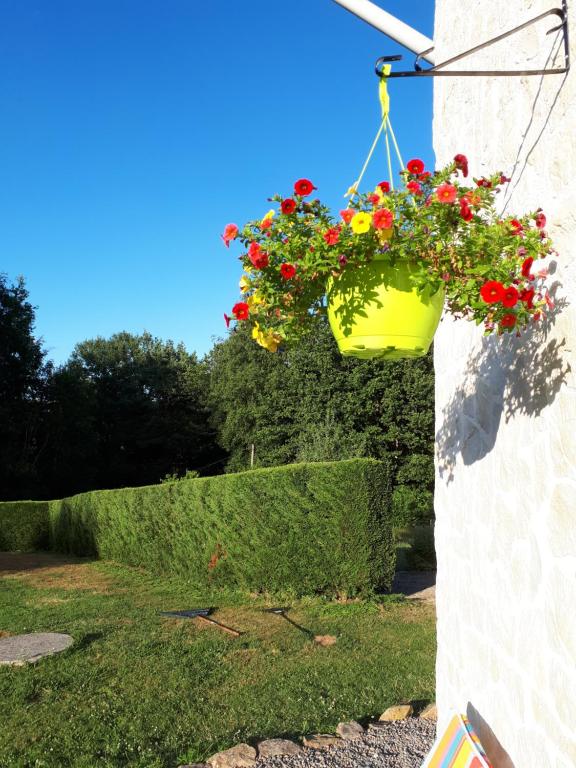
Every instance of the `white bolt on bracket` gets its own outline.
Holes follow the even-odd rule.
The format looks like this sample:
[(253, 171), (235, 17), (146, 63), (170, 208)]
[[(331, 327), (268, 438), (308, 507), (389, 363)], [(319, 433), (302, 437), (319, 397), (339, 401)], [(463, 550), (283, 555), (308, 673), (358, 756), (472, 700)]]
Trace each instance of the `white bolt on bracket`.
[(434, 48), (434, 41), (427, 37), (368, 0), (334, 0), (340, 5), (366, 22), (416, 54), (424, 54), (420, 57), (433, 65), (436, 64), (434, 54), (429, 50)]

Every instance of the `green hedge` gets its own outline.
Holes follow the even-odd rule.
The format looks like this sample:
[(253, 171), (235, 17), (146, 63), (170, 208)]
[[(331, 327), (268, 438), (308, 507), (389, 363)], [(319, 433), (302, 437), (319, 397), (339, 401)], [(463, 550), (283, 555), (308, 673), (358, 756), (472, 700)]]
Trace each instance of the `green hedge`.
[(339, 462), (299, 464), (137, 488), (90, 492), (50, 503), (51, 547), (56, 550), (114, 560), (160, 572), (184, 575), (198, 584), (245, 587), (254, 590), (292, 590), (299, 594), (322, 592), (356, 594), (389, 587), (394, 573), (395, 556), (390, 518), (391, 500), (391, 469), (388, 463), (365, 458)]
[(46, 548), (48, 544), (48, 502), (20, 501), (18, 502), (0, 502), (0, 551), (30, 551)]

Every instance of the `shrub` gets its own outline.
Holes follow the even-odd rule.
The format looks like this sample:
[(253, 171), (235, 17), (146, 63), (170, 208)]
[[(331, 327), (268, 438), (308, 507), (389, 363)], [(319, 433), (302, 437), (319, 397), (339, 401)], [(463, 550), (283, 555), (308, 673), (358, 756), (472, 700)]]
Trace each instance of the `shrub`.
[(394, 573), (394, 550), (390, 518), (391, 496), (391, 470), (388, 463), (365, 458), (339, 462), (298, 464), (145, 487), (91, 492), (49, 503), (52, 548), (82, 555), (95, 555), (160, 572), (184, 575), (199, 585), (235, 586), (256, 590), (293, 590), (296, 594), (325, 593), (362, 593), (389, 587)]
[(48, 502), (19, 501), (17, 502), (0, 502), (0, 551), (29, 551), (46, 548), (48, 544)]

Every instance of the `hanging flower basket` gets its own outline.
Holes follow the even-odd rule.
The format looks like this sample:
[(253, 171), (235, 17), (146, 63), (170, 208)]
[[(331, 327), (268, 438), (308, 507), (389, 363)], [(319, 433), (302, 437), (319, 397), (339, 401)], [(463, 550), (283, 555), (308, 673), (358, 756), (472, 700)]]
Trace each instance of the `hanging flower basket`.
[(317, 199), (309, 199), (316, 187), (307, 178), (296, 181), (292, 196), (272, 196), (275, 206), (260, 219), (248, 223), (241, 229), (229, 223), (222, 236), (226, 246), (238, 239), (244, 247), (240, 257), (244, 270), (239, 284), (241, 296), (225, 319), (250, 324), (255, 342), (273, 352), (311, 332), (326, 314), (341, 351), (345, 356), (394, 358), (422, 356), (428, 350), (444, 306), (451, 315), (484, 325), (485, 334), (517, 332), (539, 319), (553, 303), (545, 286), (547, 270), (540, 261), (555, 252), (545, 230), (546, 219), (541, 209), (522, 215), (500, 216), (496, 209), (497, 192), (509, 181), (500, 173), (473, 180), (473, 186), (464, 186), (459, 177), (468, 177), (468, 160), (460, 154), (445, 168), (430, 174), (419, 159), (410, 160), (401, 174), (403, 185), (394, 191), (386, 180), (368, 194), (360, 194), (352, 187), (349, 205), (336, 217)]
[(415, 270), (414, 265), (408, 262), (400, 263), (393, 267), (387, 262), (380, 259), (345, 272), (337, 278), (329, 278), (327, 288), (327, 313), (331, 329), (342, 355), (366, 359), (377, 357), (389, 360), (424, 356), (428, 351), (441, 317), (444, 303), (445, 292), (443, 285), (433, 295), (428, 288), (419, 293), (411, 282), (411, 275)]

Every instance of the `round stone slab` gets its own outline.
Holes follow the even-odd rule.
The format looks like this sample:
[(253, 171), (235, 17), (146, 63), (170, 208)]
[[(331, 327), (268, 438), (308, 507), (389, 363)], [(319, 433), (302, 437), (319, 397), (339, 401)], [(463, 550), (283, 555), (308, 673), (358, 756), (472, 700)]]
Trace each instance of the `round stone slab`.
[(60, 652), (68, 648), (73, 642), (73, 638), (67, 634), (53, 633), (32, 633), (30, 634), (18, 635), (0, 639), (0, 664), (8, 665), (21, 666), (27, 663), (34, 663), (46, 656)]

